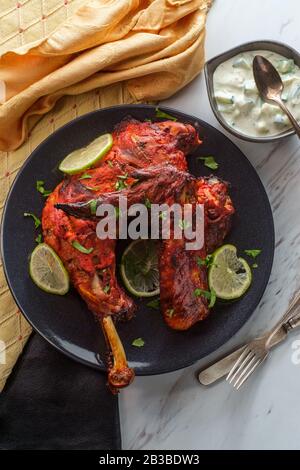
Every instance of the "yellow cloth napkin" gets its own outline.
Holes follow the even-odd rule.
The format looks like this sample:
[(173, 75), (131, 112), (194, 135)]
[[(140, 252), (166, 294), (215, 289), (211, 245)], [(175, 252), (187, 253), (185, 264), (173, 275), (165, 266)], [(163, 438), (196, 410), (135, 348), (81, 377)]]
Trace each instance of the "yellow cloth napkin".
[[(65, 123), (81, 114), (103, 107), (119, 104), (163, 99), (171, 95), (193, 79), (202, 69), (204, 60), (205, 17), (212, 0), (46, 0), (25, 0), (17, 2), (10, 0), (1, 0), (0, 23), (0, 104), (0, 151), (0, 190), (0, 213), (3, 207), (7, 191), (24, 160), (44, 138)], [(5, 281), (2, 267), (0, 265), (0, 392), (31, 332), (31, 328), (16, 307)], [(64, 98), (54, 107), (55, 103), (65, 95), (69, 95)], [(50, 112), (37, 124), (38, 120), (49, 111)]]
[(204, 59), (204, 29), (209, 0), (91, 0), (84, 5), (66, 22), (60, 26), (48, 37), (6, 53), (0, 59), (0, 99), (3, 104), (0, 108), (0, 150), (11, 150), (19, 147), (26, 137), (28, 131), (39, 118), (53, 107), (58, 99), (64, 95), (74, 95), (122, 81), (135, 100), (160, 100), (168, 97), (191, 81), (202, 70)]

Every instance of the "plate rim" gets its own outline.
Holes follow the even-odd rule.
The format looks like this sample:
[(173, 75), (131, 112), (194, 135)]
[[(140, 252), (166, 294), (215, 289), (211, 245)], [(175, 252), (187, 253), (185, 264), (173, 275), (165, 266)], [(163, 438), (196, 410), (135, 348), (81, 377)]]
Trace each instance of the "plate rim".
[(200, 360), (204, 359), (224, 345), (237, 334), (240, 329), (248, 322), (259, 305), (269, 282), (273, 266), (275, 251), (275, 230), (274, 219), (270, 201), (263, 183), (258, 173), (250, 161), (241, 149), (226, 135), (220, 130), (216, 128), (211, 124), (198, 117), (183, 112), (179, 110), (162, 105), (134, 104), (123, 104), (98, 109), (84, 114), (73, 119), (57, 129), (49, 135), (34, 149), (21, 166), (10, 188), (6, 197), (1, 220), (0, 247), (0, 255), (2, 260), (5, 277), (11, 294), (19, 309), (34, 331), (39, 334), (50, 344), (57, 350), (71, 359), (99, 371), (106, 372), (106, 368), (104, 364), (94, 364), (65, 349), (52, 341), (52, 339), (40, 330), (37, 326), (33, 324), (30, 318), (22, 309), (15, 293), (8, 274), (4, 252), (4, 230), (5, 220), (11, 196), (23, 171), (43, 146), (57, 134), (72, 126), (76, 122), (86, 119), (90, 116), (100, 114), (105, 111), (110, 110), (110, 111), (127, 108), (132, 110), (139, 109), (154, 110), (158, 107), (163, 111), (171, 115), (176, 114), (185, 121), (193, 121), (212, 129), (233, 145), (245, 160), (248, 166), (259, 181), (266, 203), (270, 217), (271, 240), (269, 239), (272, 250), (272, 254), (269, 259), (269, 269), (265, 274), (265, 278), (260, 295), (257, 301), (256, 306), (241, 325), (238, 321), (238, 326), (232, 329), (228, 332), (217, 346), (212, 346), (205, 355), (196, 359), (187, 360), (183, 365), (171, 367), (159, 368), (152, 366), (151, 370), (139, 370), (134, 366), (136, 376), (144, 376), (159, 375), (180, 370), (191, 366)]

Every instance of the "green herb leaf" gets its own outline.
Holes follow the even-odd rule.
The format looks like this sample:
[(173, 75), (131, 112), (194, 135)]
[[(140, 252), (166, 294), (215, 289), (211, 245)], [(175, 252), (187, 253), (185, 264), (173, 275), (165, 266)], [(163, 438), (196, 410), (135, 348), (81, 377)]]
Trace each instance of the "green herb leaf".
[(88, 249), (83, 246), (77, 241), (76, 240), (72, 242), (72, 246), (79, 251), (85, 254), (89, 254), (95, 249), (92, 247)]
[(207, 267), (209, 267), (213, 265), (213, 256), (214, 255), (210, 254), (206, 256), (205, 261)]
[(125, 179), (125, 181), (128, 177), (128, 173), (123, 174), (125, 175), (118, 175), (116, 176), (120, 179)]
[(194, 290), (194, 295), (197, 297), (201, 296), (205, 298), (210, 301), (209, 306), (209, 308), (211, 308), (215, 305), (216, 299), (216, 294), (214, 290), (208, 291), (198, 288)]
[(134, 339), (131, 344), (136, 347), (143, 347), (145, 343), (145, 341), (141, 338), (136, 338), (138, 339)]
[(196, 288), (194, 291), (194, 294), (196, 297), (203, 296), (206, 298), (208, 298), (209, 292), (201, 289), (200, 288)]
[(90, 179), (93, 177), (89, 174), (87, 173), (84, 173), (79, 179), (79, 180)]
[(177, 117), (176, 119), (175, 117), (168, 114), (161, 110), (157, 107), (155, 111), (156, 115), (157, 118), (161, 118), (171, 120), (175, 122), (177, 121)]
[(157, 298), (155, 299), (151, 301), (150, 301), (146, 304), (147, 306), (148, 307), (158, 310), (160, 309), (160, 300), (161, 299)]
[(261, 249), (254, 249), (250, 250), (244, 250), (245, 254), (249, 255), (248, 256), (253, 258), (254, 259), (260, 255), (262, 251)]
[(210, 302), (208, 307), (211, 308), (215, 305), (217, 297), (216, 298), (216, 293), (214, 289), (211, 289), (210, 294)]
[(99, 186), (93, 187), (89, 186), (85, 186), (86, 189), (93, 191), (98, 191), (102, 188)]
[(159, 215), (159, 218), (163, 220), (166, 220), (167, 216), (166, 211), (162, 211)]
[(187, 221), (181, 219), (178, 224), (180, 229), (183, 230), (184, 230), (190, 227), (190, 223)]
[(44, 185), (44, 181), (41, 180), (37, 180), (36, 183), (36, 187), (37, 191), (41, 193), (42, 194), (43, 194), (45, 190)]
[(41, 224), (41, 220), (32, 213), (30, 212), (25, 212), (24, 215), (26, 217), (30, 217), (34, 220), (35, 228), (38, 228)]
[(37, 191), (45, 197), (49, 196), (52, 192), (51, 190), (46, 190), (44, 187), (44, 181), (40, 180), (37, 180), (36, 183), (36, 187)]
[(166, 315), (170, 318), (172, 318), (174, 314), (174, 310), (172, 307), (170, 310), (169, 308), (166, 312)]
[(219, 165), (215, 160), (213, 156), (209, 156), (205, 157), (198, 157), (198, 160), (202, 160), (204, 161), (204, 165), (212, 170), (217, 170), (219, 166)]
[(252, 266), (252, 268), (255, 268), (253, 269), (258, 268), (258, 264), (256, 263), (255, 262)]
[(121, 209), (118, 207), (114, 207), (116, 219), (120, 218), (119, 217), (122, 213)]
[(97, 210), (97, 201), (98, 200), (94, 199), (92, 200), (91, 200), (89, 204), (91, 213), (93, 215), (95, 215)]
[(199, 257), (196, 258), (196, 261), (199, 267), (205, 266), (210, 267), (213, 263), (213, 255), (207, 255), (205, 259), (203, 259)]
[(147, 198), (146, 198), (144, 203), (147, 208), (150, 209), (151, 207), (151, 201)]
[(110, 292), (110, 285), (106, 285), (103, 289), (103, 292), (107, 294)]
[(107, 160), (108, 165), (112, 168), (113, 168), (113, 162), (111, 160)]
[(41, 242), (42, 244), (42, 234), (39, 234), (35, 239), (36, 243), (40, 244)]
[(197, 265), (200, 267), (206, 266), (206, 259), (203, 259), (198, 256), (196, 258)]
[(121, 190), (126, 189), (127, 185), (127, 184), (123, 179), (119, 179), (115, 184), (115, 188), (117, 191)]

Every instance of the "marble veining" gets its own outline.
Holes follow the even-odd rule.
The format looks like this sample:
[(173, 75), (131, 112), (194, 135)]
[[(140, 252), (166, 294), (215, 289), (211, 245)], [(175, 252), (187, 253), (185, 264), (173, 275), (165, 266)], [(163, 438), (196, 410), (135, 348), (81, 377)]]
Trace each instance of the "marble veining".
[[(228, 343), (205, 359), (186, 369), (165, 375), (149, 377), (138, 377), (133, 385), (120, 396), (123, 449), (299, 449), (300, 381), (300, 365), (294, 365), (291, 360), (293, 340), (300, 339), (300, 332), (295, 332), (273, 352), (268, 360), (238, 393), (223, 381), (207, 389), (199, 385), (195, 375), (198, 370), (235, 346), (264, 331), (280, 317), (295, 294), (300, 288), (300, 141), (294, 136), (278, 143), (264, 144), (249, 143), (230, 137), (243, 150), (257, 170), (268, 193), (274, 214), (276, 237), (276, 249), (273, 269), (269, 285), (260, 304), (249, 321)], [(208, 18), (206, 51), (209, 58), (243, 42), (261, 39), (272, 39), (285, 42), (297, 49), (300, 45), (300, 9), (298, 0), (238, 0), (216, 0)], [(220, 128), (209, 106), (203, 74), (176, 96), (168, 100), (166, 104), (199, 117)]]

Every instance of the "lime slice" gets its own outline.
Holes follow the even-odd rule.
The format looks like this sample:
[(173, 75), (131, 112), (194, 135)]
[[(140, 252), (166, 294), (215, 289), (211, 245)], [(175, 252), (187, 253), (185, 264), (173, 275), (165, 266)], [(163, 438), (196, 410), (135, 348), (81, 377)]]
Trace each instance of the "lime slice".
[(59, 170), (65, 173), (70, 174), (74, 174), (79, 173), (96, 164), (111, 148), (113, 143), (113, 139), (111, 134), (107, 133), (97, 138), (93, 141), (86, 147), (78, 149), (72, 152), (61, 162), (59, 166)]
[(67, 293), (69, 289), (69, 276), (62, 262), (53, 249), (45, 243), (41, 243), (36, 247), (31, 255), (29, 269), (30, 275), (33, 281), (38, 287), (46, 292), (54, 294), (63, 295)]
[(230, 300), (236, 299), (242, 296), (248, 289), (252, 280), (252, 275), (251, 270), (247, 262), (242, 258), (237, 258), (237, 250), (235, 246), (227, 244), (222, 246), (214, 252), (212, 259), (212, 263), (209, 269), (208, 280), (210, 289), (215, 291), (217, 297), (221, 299)]
[(152, 240), (140, 240), (133, 241), (126, 249), (123, 254), (121, 262), (120, 271), (123, 282), (130, 293), (138, 297), (151, 297), (159, 294), (159, 274), (157, 248), (157, 243)]

